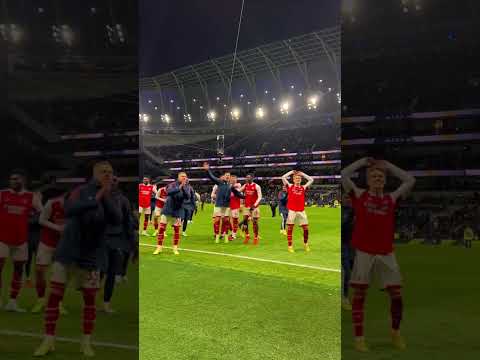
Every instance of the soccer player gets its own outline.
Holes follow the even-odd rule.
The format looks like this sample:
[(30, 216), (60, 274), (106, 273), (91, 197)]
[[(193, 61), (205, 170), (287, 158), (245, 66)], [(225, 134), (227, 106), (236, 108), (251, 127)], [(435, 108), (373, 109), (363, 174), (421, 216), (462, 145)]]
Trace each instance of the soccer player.
[[(52, 263), (55, 251), (64, 229), (65, 218), (64, 203), (67, 193), (63, 193), (58, 196), (48, 200), (43, 210), (40, 215), (39, 222), (42, 227), (36, 260), (36, 270), (35, 274), (36, 280), (36, 291), (38, 300), (32, 310), (32, 313), (40, 313), (44, 308), (46, 303), (45, 299), (46, 287), (46, 275), (48, 268)], [(65, 314), (66, 312), (61, 303), (60, 306), (60, 312)]]
[(211, 171), (208, 163), (204, 162), (203, 167), (207, 172), (208, 177), (217, 185), (216, 197), (214, 209), (214, 224), (215, 242), (220, 244), (220, 222), (221, 224), (221, 233), (225, 243), (230, 242), (226, 234), (228, 227), (230, 212), (230, 200), (232, 192), (238, 199), (244, 196), (234, 187), (230, 183), (230, 172), (225, 172), (221, 178), (215, 177)]
[(22, 279), (24, 267), (28, 257), (28, 236), (29, 218), (33, 210), (40, 212), (43, 208), (38, 193), (29, 192), (25, 190), (26, 177), (24, 171), (19, 169), (11, 172), (9, 179), (9, 188), (0, 191), (0, 294), (1, 292), (1, 285), (2, 271), (7, 258), (10, 257), (13, 263), (13, 271), (10, 290), (10, 298), (4, 310), (16, 312), (25, 312), (25, 310), (18, 307), (16, 300), (20, 292), (22, 285)]
[(204, 208), (204, 205), (206, 201), (207, 195), (206, 193), (202, 193), (200, 199), (201, 205), (201, 209), (203, 212)]
[(155, 230), (154, 237), (158, 236), (158, 229), (159, 225), (158, 221), (161, 215), (163, 207), (164, 207), (166, 200), (167, 196), (166, 187), (162, 187), (158, 188), (157, 186), (156, 196), (155, 194), (156, 199), (154, 213), (154, 226)]
[(157, 240), (157, 246), (153, 254), (156, 255), (160, 254), (163, 250), (163, 246), (166, 228), (169, 223), (174, 227), (173, 239), (173, 252), (175, 255), (179, 255), (178, 246), (180, 239), (180, 229), (184, 211), (184, 206), (183, 208), (184, 201), (187, 197), (186, 188), (188, 178), (186, 172), (179, 172), (175, 182), (169, 184), (166, 189), (167, 195), (167, 199), (163, 208), (160, 218), (159, 230)]
[[(306, 252), (310, 251), (308, 240), (309, 231), (308, 226), (308, 219), (305, 210), (305, 192), (310, 187), (314, 179), (302, 172), (293, 170), (288, 172), (282, 176), (282, 182), (287, 188), (288, 196), (287, 209), (288, 207), (287, 228), (288, 251), (292, 253), (294, 252), (293, 245), (293, 230), (296, 220), (299, 224), (303, 229), (303, 233), (304, 247)], [(293, 174), (293, 185), (289, 183), (288, 178)], [(302, 186), (302, 178), (306, 179), (307, 183)]]
[(144, 215), (143, 230), (142, 235), (147, 237), (147, 229), (149, 221), (149, 217), (151, 213), (151, 198), (154, 191), (154, 186), (150, 182), (150, 177), (145, 176), (142, 183), (139, 186), (139, 216)]
[(196, 199), (195, 192), (189, 183), (188, 178), (185, 187), (185, 192), (186, 196), (184, 199), (183, 207), (184, 211), (183, 210), (182, 227), (182, 234), (184, 237), (188, 236), (186, 232), (188, 224), (191, 218), (196, 207)]
[(108, 314), (115, 313), (111, 306), (111, 301), (114, 290), (116, 276), (123, 275), (123, 267), (125, 258), (129, 258), (130, 252), (135, 246), (137, 240), (135, 236), (133, 217), (131, 213), (131, 206), (129, 201), (119, 188), (119, 182), (117, 177), (113, 177), (112, 190), (111, 196), (113, 201), (117, 203), (121, 214), (120, 222), (108, 222), (106, 228), (105, 254), (106, 264), (104, 264), (103, 272), (106, 276), (104, 285), (103, 310)]
[(282, 189), (278, 194), (279, 214), (280, 212), (281, 218), (281, 228), (280, 233), (286, 236), (287, 236), (287, 226), (286, 226), (288, 215), (288, 210), (287, 206), (288, 200), (288, 190), (287, 186), (283, 185)]
[(254, 178), (252, 174), (247, 174), (246, 179), (246, 183), (241, 187), (240, 191), (245, 194), (245, 209), (246, 213), (244, 216), (244, 222), (245, 238), (243, 244), (249, 244), (250, 236), (248, 228), (248, 223), (251, 218), (252, 221), (253, 228), (254, 234), (254, 239), (253, 244), (258, 246), (259, 236), (259, 228), (258, 223), (260, 216), (260, 212), (259, 205), (262, 199), (262, 191), (260, 186), (254, 182)]
[[(403, 304), (401, 291), (402, 281), (399, 267), (394, 253), (393, 244), (395, 220), (395, 211), (398, 199), (408, 193), (415, 184), (415, 178), (406, 172), (387, 161), (368, 158), (362, 158), (346, 167), (342, 172), (342, 184), (346, 192), (350, 194), (355, 215), (354, 229), (352, 235), (352, 245), (356, 251), (350, 284), (353, 289), (352, 312), (352, 317), (355, 339), (354, 346), (357, 351), (364, 352), (368, 351), (363, 334), (364, 304), (371, 278), (375, 273), (380, 279), (383, 287), (388, 293), (390, 297), (391, 331), (392, 343), (397, 349), (404, 349), (406, 345), (400, 334), (400, 326), (403, 310)], [(352, 175), (362, 167), (367, 167), (366, 175), (368, 189), (361, 189), (352, 181)], [(387, 172), (401, 180), (401, 184), (393, 193), (384, 193)]]
[[(237, 238), (236, 237), (239, 225), (240, 210), (241, 204), (241, 198), (239, 198), (231, 191), (230, 202), (230, 209), (231, 223), (232, 233), (229, 237), (230, 242), (231, 241)], [(241, 184), (237, 182), (237, 175), (231, 175), (230, 182), (231, 186), (240, 191)]]
[(85, 356), (91, 357), (95, 354), (91, 344), (91, 335), (93, 331), (96, 318), (96, 307), (95, 302), (96, 294), (100, 286), (100, 257), (104, 248), (105, 232), (107, 223), (120, 223), (121, 219), (120, 210), (117, 203), (111, 198), (113, 169), (110, 163), (106, 161), (100, 161), (93, 166), (93, 178), (85, 185), (80, 186), (73, 190), (65, 202), (65, 226), (64, 231), (55, 253), (55, 258), (52, 268), (49, 297), (47, 302), (45, 314), (45, 334), (42, 342), (35, 352), (33, 356), (44, 356), (55, 349), (56, 324), (59, 318), (59, 305), (63, 299), (68, 280), (75, 276), (76, 288), (81, 291), (84, 303), (83, 314), (83, 334), (80, 347), (81, 353)]

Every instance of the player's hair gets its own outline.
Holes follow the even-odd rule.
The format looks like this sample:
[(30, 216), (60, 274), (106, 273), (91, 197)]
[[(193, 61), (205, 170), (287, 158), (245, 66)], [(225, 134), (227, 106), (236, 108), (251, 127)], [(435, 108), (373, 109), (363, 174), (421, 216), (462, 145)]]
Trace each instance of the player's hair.
[(108, 166), (112, 168), (113, 168), (111, 164), (108, 160), (100, 160), (102, 161), (95, 162), (93, 166), (93, 171), (94, 171), (102, 166)]
[(387, 173), (385, 168), (374, 165), (372, 166), (371, 166), (366, 169), (367, 173), (367, 177), (368, 176), (373, 172), (375, 171), (379, 171), (381, 172), (386, 176)]
[(18, 175), (26, 179), (27, 176), (26, 173), (25, 169), (17, 168), (12, 170), (11, 169), (10, 176), (17, 175)]
[(180, 171), (177, 175), (177, 177), (181, 175), (182, 174), (184, 174), (186, 176), (187, 175), (185, 171)]

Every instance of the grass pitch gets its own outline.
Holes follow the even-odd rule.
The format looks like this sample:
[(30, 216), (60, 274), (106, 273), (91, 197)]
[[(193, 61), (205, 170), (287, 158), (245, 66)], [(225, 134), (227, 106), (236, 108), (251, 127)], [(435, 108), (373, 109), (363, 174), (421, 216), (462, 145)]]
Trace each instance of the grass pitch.
[(444, 245), (437, 247), (416, 244), (396, 246), (397, 257), (404, 279), (404, 314), (401, 329), (407, 343), (407, 349), (402, 352), (394, 350), (390, 344), (389, 331), (390, 326), (389, 313), (389, 299), (386, 293), (380, 292), (378, 286), (371, 286), (368, 293), (365, 308), (365, 336), (370, 349), (370, 353), (362, 354), (354, 351), (352, 343), (353, 339), (352, 333), (351, 316), (350, 312), (342, 312), (342, 360), (383, 360), (387, 359), (398, 360), (416, 360), (427, 359), (444, 360), (455, 359), (470, 360), (477, 359), (480, 352), (480, 346), (478, 340), (478, 296), (480, 289), (478, 278), (478, 260), (480, 256), (480, 248), (477, 243), (472, 249), (468, 249)]
[[(188, 237), (182, 237), (180, 247), (201, 252), (182, 251), (177, 257), (168, 249), (158, 256), (152, 255), (155, 237), (142, 237), (140, 265), (140, 359), (211, 360), (288, 360), (298, 359), (313, 360), (340, 360), (340, 244), (340, 209), (312, 208), (307, 210), (310, 223), (310, 240), (312, 251), (306, 254), (303, 249), (302, 232), (296, 228), (294, 235), (294, 247), (298, 250), (293, 254), (287, 253), (287, 238), (280, 234), (280, 217), (272, 218), (269, 208), (262, 207), (262, 217), (260, 221), (260, 242), (259, 246), (243, 245), (241, 236), (228, 244), (215, 244), (213, 239), (212, 208), (209, 204), (194, 217), (194, 223), (189, 225)], [(170, 247), (172, 230), (169, 229), (165, 245)], [(248, 258), (222, 256), (217, 253), (243, 256)], [(274, 262), (263, 262), (252, 258), (270, 260)], [(312, 267), (299, 267), (291, 264), (307, 265)], [(321, 271), (315, 267), (328, 268)]]

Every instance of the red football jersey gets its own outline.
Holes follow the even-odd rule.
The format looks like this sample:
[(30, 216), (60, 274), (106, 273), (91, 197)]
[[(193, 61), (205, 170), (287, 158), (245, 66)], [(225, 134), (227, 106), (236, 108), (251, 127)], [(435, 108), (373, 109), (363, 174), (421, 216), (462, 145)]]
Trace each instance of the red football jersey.
[(254, 183), (249, 184), (247, 183), (244, 188), (245, 200), (245, 207), (250, 208), (255, 204), (258, 199), (258, 193), (257, 188), (258, 184)]
[(385, 194), (381, 197), (371, 195), (367, 190), (357, 199), (354, 194), (351, 195), (355, 218), (354, 228), (352, 236), (352, 246), (357, 249), (366, 253), (384, 255), (393, 252), (393, 247), (396, 203), (390, 194)]
[(302, 186), (290, 185), (288, 188), (288, 192), (287, 209), (294, 211), (304, 211), (305, 209), (305, 195), (306, 189)]
[[(157, 191), (156, 197), (156, 201), (155, 203), (156, 207), (160, 209), (164, 207), (167, 196), (166, 188), (164, 186)], [(161, 199), (163, 200), (160, 200)]]
[[(49, 221), (55, 224), (59, 225), (63, 225), (65, 221), (64, 202), (64, 196), (51, 200), (51, 211)], [(41, 231), (41, 236), (40, 241), (47, 246), (55, 248), (56, 247), (61, 236), (61, 233), (59, 232), (44, 226)]]
[(140, 184), (139, 185), (139, 207), (145, 208), (149, 208), (151, 205), (151, 197), (153, 190), (154, 186), (150, 184), (148, 186), (142, 183)]
[(33, 210), (33, 192), (24, 191), (17, 193), (10, 189), (0, 190), (0, 241), (11, 246), (19, 246), (24, 244), (28, 239), (29, 218)]
[[(231, 192), (230, 201), (230, 208), (231, 210), (235, 210), (240, 208), (240, 202), (241, 198), (239, 198), (236, 196), (235, 196), (233, 192)], [(241, 187), (239, 183), (238, 183), (234, 185), (234, 186), (238, 191)]]

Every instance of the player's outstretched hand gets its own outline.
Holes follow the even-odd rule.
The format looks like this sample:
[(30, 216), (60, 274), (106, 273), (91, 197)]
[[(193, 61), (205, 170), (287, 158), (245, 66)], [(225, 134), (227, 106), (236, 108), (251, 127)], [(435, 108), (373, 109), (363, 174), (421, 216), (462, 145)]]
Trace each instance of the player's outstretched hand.
[(203, 165), (203, 169), (208, 171), (209, 169), (209, 164), (206, 162), (204, 162)]

